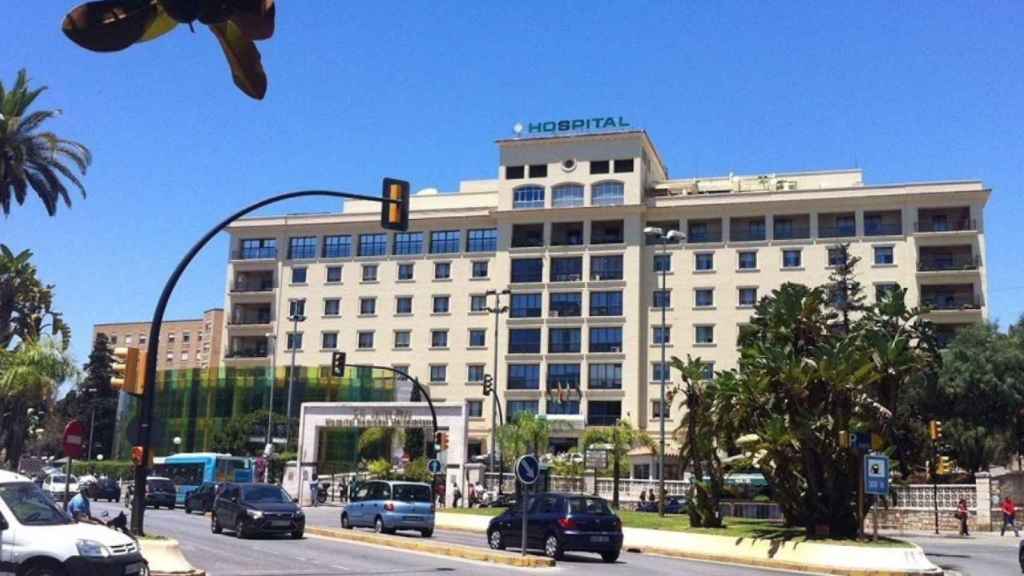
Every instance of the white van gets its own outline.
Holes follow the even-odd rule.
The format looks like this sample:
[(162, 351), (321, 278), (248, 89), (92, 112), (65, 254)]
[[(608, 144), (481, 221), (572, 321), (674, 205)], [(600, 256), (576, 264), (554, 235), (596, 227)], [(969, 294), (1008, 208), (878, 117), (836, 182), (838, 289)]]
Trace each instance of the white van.
[(129, 536), (100, 525), (74, 522), (34, 483), (27, 477), (0, 469), (0, 576), (109, 576), (146, 576), (149, 572), (147, 564), (140, 553), (138, 544)]

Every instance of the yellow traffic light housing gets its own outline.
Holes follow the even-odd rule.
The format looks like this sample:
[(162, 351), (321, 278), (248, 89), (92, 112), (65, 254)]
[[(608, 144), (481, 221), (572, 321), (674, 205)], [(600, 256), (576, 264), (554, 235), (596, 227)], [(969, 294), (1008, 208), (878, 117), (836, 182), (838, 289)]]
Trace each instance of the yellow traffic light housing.
[(933, 420), (929, 422), (930, 437), (932, 441), (939, 441), (942, 437), (942, 422), (937, 420)]
[(403, 231), (407, 230), (409, 219), (409, 205), (410, 201), (409, 194), (410, 187), (409, 182), (390, 178), (383, 178), (383, 198), (381, 216), (381, 225), (384, 229)]
[(937, 475), (948, 475), (952, 473), (953, 469), (952, 463), (949, 457), (945, 456), (940, 456), (937, 463), (936, 472)]
[(113, 374), (111, 380), (112, 389), (121, 391), (138, 396), (143, 395), (143, 381), (146, 365), (146, 353), (142, 352), (138, 348), (119, 347), (114, 349), (114, 359), (112, 365)]

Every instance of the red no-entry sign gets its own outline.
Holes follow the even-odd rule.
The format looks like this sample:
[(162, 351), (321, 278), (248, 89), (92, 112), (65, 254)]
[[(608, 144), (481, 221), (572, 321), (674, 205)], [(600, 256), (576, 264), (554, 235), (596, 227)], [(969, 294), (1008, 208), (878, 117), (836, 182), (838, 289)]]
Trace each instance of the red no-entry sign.
[(63, 447), (65, 456), (74, 459), (80, 459), (84, 451), (85, 437), (85, 427), (79, 420), (72, 420), (66, 425), (63, 436)]

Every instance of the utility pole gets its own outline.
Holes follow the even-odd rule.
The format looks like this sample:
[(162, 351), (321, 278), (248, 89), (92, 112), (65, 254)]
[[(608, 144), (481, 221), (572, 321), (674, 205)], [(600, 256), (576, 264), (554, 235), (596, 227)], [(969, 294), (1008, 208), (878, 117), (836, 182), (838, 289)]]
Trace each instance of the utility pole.
[[(498, 395), (499, 347), (499, 323), (500, 315), (508, 311), (510, 307), (501, 305), (501, 295), (510, 295), (510, 290), (505, 289), (500, 291), (488, 290), (484, 295), (489, 298), (492, 294), (495, 298), (495, 303), (493, 307), (488, 306), (486, 310), (494, 315), (493, 358), (491, 428), (491, 442), (489, 458), (489, 471), (493, 472), (495, 468), (496, 450), (497, 445), (496, 438), (498, 405), (500, 401)], [(499, 472), (498, 487), (498, 494), (502, 493), (503, 477)]]
[(269, 382), (268, 420), (266, 446), (264, 450), (265, 456), (268, 462), (265, 468), (264, 482), (269, 482), (269, 459), (273, 450), (273, 439), (272, 435), (274, 400), (274, 390), (276, 382), (276, 334), (267, 332), (266, 336), (270, 347), (272, 361)]
[[(298, 299), (290, 302), (290, 315), (288, 319), (293, 322), (293, 330), (288, 340), (291, 350), (291, 363), (289, 377), (287, 409), (286, 448), (290, 439), (290, 427), (292, 416), (293, 390), (296, 378), (296, 365), (298, 326), (299, 322), (303, 322), (305, 319), (304, 313), (305, 299)], [(301, 462), (299, 467), (301, 470)]]
[(85, 390), (92, 396), (89, 435), (89, 441), (87, 459), (91, 461), (93, 454), (94, 431), (95, 417), (95, 411), (96, 395), (98, 392), (98, 388), (89, 388)]

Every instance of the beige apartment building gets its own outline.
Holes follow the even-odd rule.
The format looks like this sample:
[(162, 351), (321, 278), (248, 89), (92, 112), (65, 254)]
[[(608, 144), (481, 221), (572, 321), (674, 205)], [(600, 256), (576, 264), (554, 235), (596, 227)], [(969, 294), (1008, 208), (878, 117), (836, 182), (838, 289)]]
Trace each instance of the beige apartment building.
[[(162, 326), (157, 365), (159, 369), (217, 368), (221, 365), (223, 356), (222, 345), (224, 330), (224, 309), (214, 308), (204, 312), (202, 318), (164, 321)], [(93, 338), (99, 333), (107, 334), (111, 347), (135, 347), (145, 351), (148, 345), (147, 339), (150, 331), (151, 323), (147, 322), (128, 322), (95, 324)]]
[[(991, 192), (979, 181), (868, 185), (859, 169), (673, 180), (646, 131), (620, 132), (499, 140), (498, 178), (461, 182), (457, 194), (424, 189), (412, 197), (410, 229), (405, 233), (382, 233), (377, 203), (348, 202), (340, 213), (245, 219), (233, 224), (227, 278), (225, 364), (256, 367), (289, 358), (294, 345), (300, 365), (329, 365), (332, 351), (346, 351), (350, 363), (402, 366), (429, 386), (434, 400), (465, 402), (470, 416), (469, 455), (487, 452), (491, 404), (481, 391), (485, 373), (495, 375), (507, 418), (523, 410), (540, 413), (557, 422), (552, 444), (556, 450), (572, 446), (583, 429), (627, 419), (655, 433), (659, 426), (660, 339), (665, 338), (668, 356), (700, 356), (712, 371), (736, 367), (738, 328), (749, 320), (755, 301), (783, 283), (824, 284), (830, 272), (830, 247), (847, 242), (862, 260), (857, 272), (871, 296), (897, 285), (907, 289), (911, 303), (928, 305), (944, 336), (987, 316), (983, 209)], [(683, 232), (687, 238), (663, 245), (644, 231), (652, 226)], [(495, 335), (494, 291), (507, 291), (500, 303), (508, 308)], [(680, 416), (679, 397), (667, 413), (669, 431), (676, 427)], [(288, 318), (293, 309), (306, 316), (296, 332)], [(667, 269), (667, 291), (660, 293), (660, 269)], [(662, 298), (667, 308), (665, 325), (661, 321)]]

